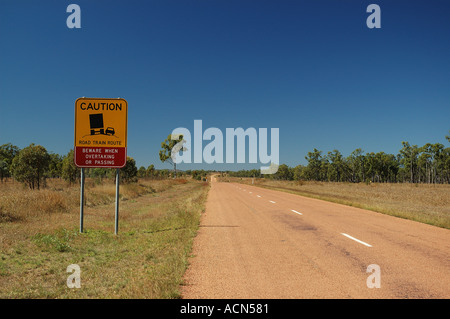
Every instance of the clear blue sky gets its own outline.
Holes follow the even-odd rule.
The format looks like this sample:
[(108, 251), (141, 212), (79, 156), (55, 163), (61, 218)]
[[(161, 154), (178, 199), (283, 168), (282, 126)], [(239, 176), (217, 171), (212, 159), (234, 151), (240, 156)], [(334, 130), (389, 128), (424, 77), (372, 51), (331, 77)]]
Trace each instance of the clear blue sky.
[[(280, 162), (293, 166), (306, 163), (304, 156), (314, 148), (327, 152), (337, 148), (347, 157), (355, 148), (362, 148), (367, 152), (397, 153), (403, 140), (420, 146), (428, 142), (448, 144), (445, 138), (450, 128), (450, 1), (441, 0), (402, 1), (324, 0), (291, 1), (283, 0), (214, 0), (104, 1), (98, 0), (40, 1), (1, 0), (0, 8), (0, 144), (10, 142), (22, 148), (34, 143), (44, 145), (50, 152), (66, 154), (73, 146), (75, 100), (79, 97), (125, 98), (129, 102), (128, 137), (128, 154), (137, 160), (137, 166), (153, 164), (158, 168), (171, 168), (159, 162), (160, 144), (175, 127), (184, 127), (193, 130), (194, 119), (203, 119), (203, 128), (217, 127), (224, 132), (227, 127), (280, 128)], [(68, 29), (66, 8), (72, 2), (81, 6), (81, 29)], [(374, 2), (381, 7), (381, 29), (368, 29), (366, 7)], [(196, 168), (237, 170), (261, 165), (182, 165), (181, 169)]]

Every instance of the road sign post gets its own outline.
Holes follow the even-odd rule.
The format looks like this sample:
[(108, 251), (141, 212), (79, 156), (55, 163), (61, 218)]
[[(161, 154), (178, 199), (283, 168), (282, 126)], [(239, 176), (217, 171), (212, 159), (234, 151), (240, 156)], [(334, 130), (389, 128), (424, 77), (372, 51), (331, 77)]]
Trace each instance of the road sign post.
[(127, 122), (128, 106), (127, 101), (123, 99), (89, 98), (82, 98), (76, 99), (75, 106), (75, 125), (74, 158), (75, 165), (81, 168), (80, 205), (80, 232), (83, 232), (84, 198), (84, 168), (116, 168), (116, 195), (115, 218), (115, 234), (118, 234), (119, 194), (119, 183), (120, 169), (126, 165), (127, 157)]
[(116, 189), (115, 208), (115, 233), (117, 236), (118, 232), (118, 228), (119, 212), (119, 183), (120, 173), (120, 169), (116, 169)]
[(84, 183), (85, 181), (84, 168), (81, 168), (80, 194), (80, 233), (83, 233), (83, 229), (84, 211)]

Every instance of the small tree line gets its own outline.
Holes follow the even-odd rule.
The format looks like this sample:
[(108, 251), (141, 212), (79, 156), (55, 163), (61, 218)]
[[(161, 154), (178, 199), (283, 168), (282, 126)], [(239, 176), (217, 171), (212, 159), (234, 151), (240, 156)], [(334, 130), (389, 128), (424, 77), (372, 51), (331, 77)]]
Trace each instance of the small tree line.
[(212, 171), (198, 170), (187, 170), (183, 171), (177, 170), (175, 173), (175, 170), (164, 169), (156, 170), (152, 164), (146, 168), (143, 166), (140, 167), (137, 172), (137, 177), (142, 178), (164, 179), (167, 178), (175, 178), (175, 174), (178, 177), (186, 177), (188, 176), (196, 180), (206, 180), (207, 175)]
[[(265, 178), (284, 180), (301, 180), (343, 182), (387, 182), (392, 183), (399, 182), (422, 183), (450, 183), (450, 148), (438, 143), (433, 144), (429, 143), (422, 146), (412, 145), (408, 142), (402, 142), (402, 147), (397, 154), (388, 154), (384, 152), (373, 153), (375, 152), (366, 153), (360, 148), (356, 149), (347, 157), (343, 156), (341, 152), (336, 149), (325, 154), (317, 149), (307, 153), (306, 159), (309, 164), (290, 167), (284, 164), (280, 165), (277, 173), (272, 175), (264, 175)], [(228, 172), (230, 176), (245, 177), (260, 177), (260, 170), (243, 170), (236, 172)], [(446, 138), (450, 143), (450, 134)]]
[[(49, 153), (43, 146), (32, 144), (22, 149), (10, 143), (0, 146), (0, 181), (3, 183), (6, 178), (12, 178), (27, 185), (31, 189), (39, 189), (45, 185), (46, 178), (60, 178), (70, 183), (75, 183), (80, 177), (80, 169), (74, 163), (74, 151), (70, 150), (65, 156), (53, 153)], [(136, 181), (137, 171), (135, 160), (128, 156), (125, 167), (121, 168), (121, 180), (124, 182), (131, 182)], [(102, 168), (86, 168), (85, 173), (87, 177), (100, 178), (115, 178), (115, 173), (114, 169)]]

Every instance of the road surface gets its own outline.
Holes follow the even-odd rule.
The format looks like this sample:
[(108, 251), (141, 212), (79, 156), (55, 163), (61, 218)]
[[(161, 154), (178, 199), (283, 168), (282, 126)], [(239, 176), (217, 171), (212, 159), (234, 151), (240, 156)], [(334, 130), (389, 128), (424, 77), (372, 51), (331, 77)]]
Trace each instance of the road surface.
[(193, 257), (186, 273), (182, 294), (186, 299), (209, 298), (216, 299), (249, 298), (253, 299), (348, 298), (450, 298), (450, 230), (440, 228), (361, 209), (272, 190), (234, 183), (218, 182), (213, 177), (204, 215), (194, 244)]

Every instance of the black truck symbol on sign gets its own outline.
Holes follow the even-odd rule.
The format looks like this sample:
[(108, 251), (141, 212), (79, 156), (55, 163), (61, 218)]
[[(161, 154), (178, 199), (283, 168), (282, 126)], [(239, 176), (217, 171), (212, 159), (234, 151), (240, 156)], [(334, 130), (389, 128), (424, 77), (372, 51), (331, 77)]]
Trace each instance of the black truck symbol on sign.
[(101, 113), (99, 114), (91, 114), (89, 115), (90, 121), (90, 135), (105, 135), (112, 136), (116, 133), (115, 132), (114, 128), (110, 127), (107, 127), (106, 130), (104, 129), (103, 118), (103, 114)]

